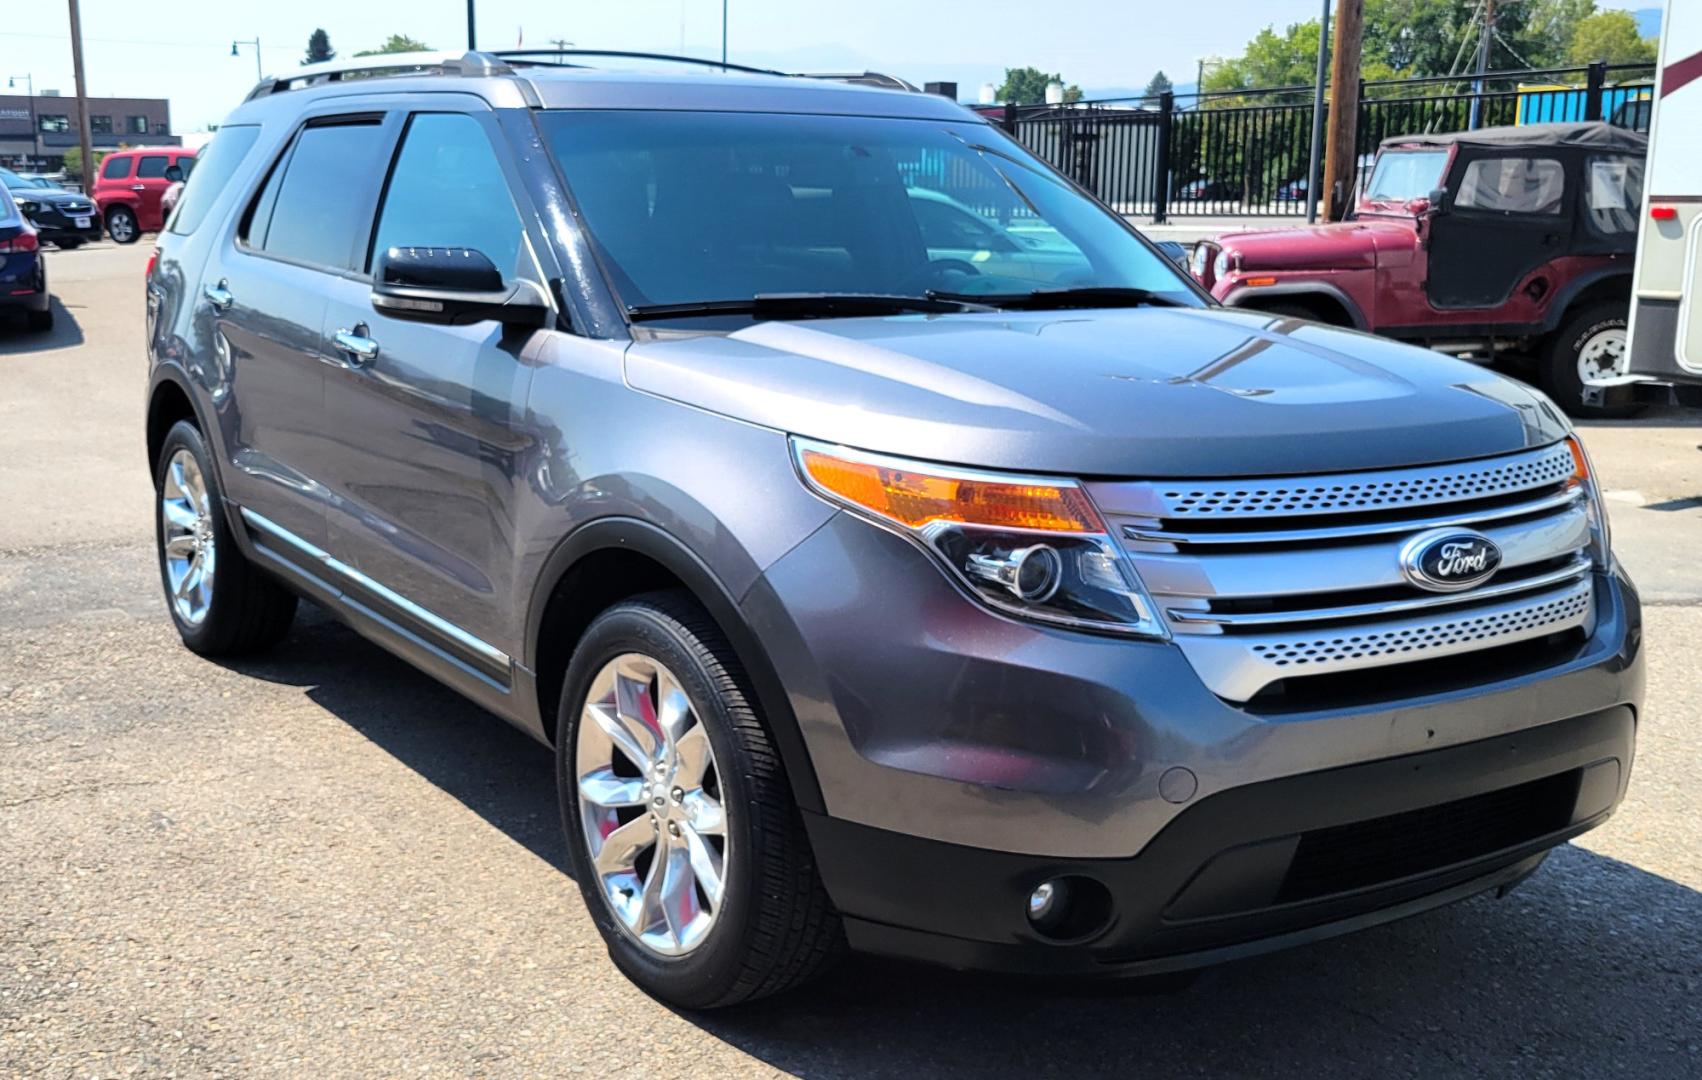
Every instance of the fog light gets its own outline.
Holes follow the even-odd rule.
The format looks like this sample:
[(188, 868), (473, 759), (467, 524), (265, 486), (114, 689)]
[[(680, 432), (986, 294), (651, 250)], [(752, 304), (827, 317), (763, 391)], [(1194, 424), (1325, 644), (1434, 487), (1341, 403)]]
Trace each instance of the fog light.
[(1054, 921), (1063, 909), (1065, 886), (1060, 882), (1047, 881), (1038, 886), (1030, 895), (1027, 907), (1029, 920), (1038, 927), (1042, 928)]
[(968, 557), (966, 568), (970, 574), (1001, 585), (1019, 599), (1035, 603), (1047, 601), (1056, 592), (1063, 577), (1063, 562), (1059, 552), (1048, 544), (1039, 544), (1022, 548), (973, 554)]

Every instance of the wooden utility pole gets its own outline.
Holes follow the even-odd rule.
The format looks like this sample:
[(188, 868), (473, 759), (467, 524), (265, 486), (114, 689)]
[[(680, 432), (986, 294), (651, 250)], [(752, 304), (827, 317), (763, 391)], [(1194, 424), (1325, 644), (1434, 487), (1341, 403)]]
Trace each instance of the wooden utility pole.
[(1337, 0), (1330, 84), (1331, 94), (1326, 142), (1323, 192), (1325, 200), (1324, 214), (1325, 220), (1341, 220), (1352, 200), (1357, 170), (1356, 142), (1364, 21), (1364, 0)]
[(69, 13), (80, 143), (82, 159), (82, 188), (85, 194), (92, 192), (95, 173), (95, 163), (92, 152), (92, 141), (84, 71), (79, 4), (78, 0), (69, 0)]

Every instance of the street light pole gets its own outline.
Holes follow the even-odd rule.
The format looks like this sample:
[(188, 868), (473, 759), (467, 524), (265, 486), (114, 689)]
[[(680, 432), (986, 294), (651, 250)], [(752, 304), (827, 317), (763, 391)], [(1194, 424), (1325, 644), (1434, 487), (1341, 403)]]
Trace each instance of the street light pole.
[(728, 50), (727, 46), (728, 34), (728, 0), (723, 0), (722, 37), (721, 60), (722, 65), (725, 66), (728, 60)]
[(260, 39), (237, 40), (232, 42), (231, 56), (235, 57), (240, 55), (238, 47), (243, 45), (252, 46), (255, 52), (257, 82), (265, 78), (262, 66)]
[(79, 0), (69, 0), (69, 15), (75, 87), (78, 117), (79, 141), (82, 158), (81, 179), (83, 193), (92, 191), (95, 164), (92, 152), (92, 139), (88, 111), (82, 47)]
[(9, 89), (15, 88), (15, 82), (18, 77), (25, 78), (29, 102), (31, 138), (30, 170), (34, 170), (33, 159), (41, 156), (40, 134), (37, 128), (37, 116), (32, 74), (27, 73), (22, 76), (8, 76), (7, 83)]
[(467, 0), (467, 47), (469, 51), (476, 51), (475, 6), (475, 0)]

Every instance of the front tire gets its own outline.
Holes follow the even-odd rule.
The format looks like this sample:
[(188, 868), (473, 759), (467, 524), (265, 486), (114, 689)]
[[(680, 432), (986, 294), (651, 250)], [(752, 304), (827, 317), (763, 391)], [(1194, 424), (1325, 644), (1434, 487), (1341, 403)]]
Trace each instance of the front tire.
[(222, 497), (202, 435), (189, 421), (178, 421), (168, 432), (156, 463), (156, 547), (168, 611), (186, 647), (206, 656), (236, 656), (270, 648), (284, 636), (293, 620), (297, 597), (249, 561), (237, 546), (227, 523)]
[(647, 993), (674, 1005), (698, 1010), (727, 1006), (785, 991), (824, 971), (842, 950), (843, 932), (820, 883), (798, 810), (771, 739), (751, 704), (741, 667), (716, 625), (687, 595), (661, 591), (625, 601), (596, 617), (581, 639), (567, 673), (557, 729), (558, 788), (573, 874), (616, 966)]
[(1572, 416), (1585, 419), (1619, 419), (1634, 416), (1643, 410), (1641, 406), (1598, 406), (1584, 403), (1584, 391), (1589, 382), (1614, 375), (1628, 345), (1626, 304), (1619, 302), (1607, 302), (1589, 306), (1569, 317), (1552, 339), (1539, 372), (1539, 384), (1559, 406)]
[(127, 207), (121, 205), (115, 207), (106, 214), (107, 231), (112, 240), (119, 244), (132, 244), (140, 238), (140, 232), (135, 214)]

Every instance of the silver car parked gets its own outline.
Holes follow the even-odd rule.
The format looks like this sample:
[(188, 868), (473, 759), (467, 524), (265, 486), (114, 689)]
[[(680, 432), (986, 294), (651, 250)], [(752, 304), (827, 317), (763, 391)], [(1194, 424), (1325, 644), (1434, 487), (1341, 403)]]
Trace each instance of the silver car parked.
[(1097, 978), (1177, 972), (1383, 922), (1520, 881), (1553, 846), (1604, 821), (1624, 795), (1643, 689), (1638, 599), (1616, 562), (1590, 461), (1561, 413), (1536, 391), (1444, 356), (1287, 317), (1219, 308), (1138, 233), (984, 120), (940, 97), (836, 81), (551, 52), (539, 57), (408, 55), (308, 66), (262, 82), (220, 128), (184, 191), (148, 274), (148, 452), (157, 488), (159, 561), (169, 614), (190, 649), (232, 655), (278, 644), (303, 597), (554, 749), (572, 872), (618, 966), (648, 991), (686, 1007), (716, 1007), (779, 992), (821, 971), (846, 947), (962, 967)]

